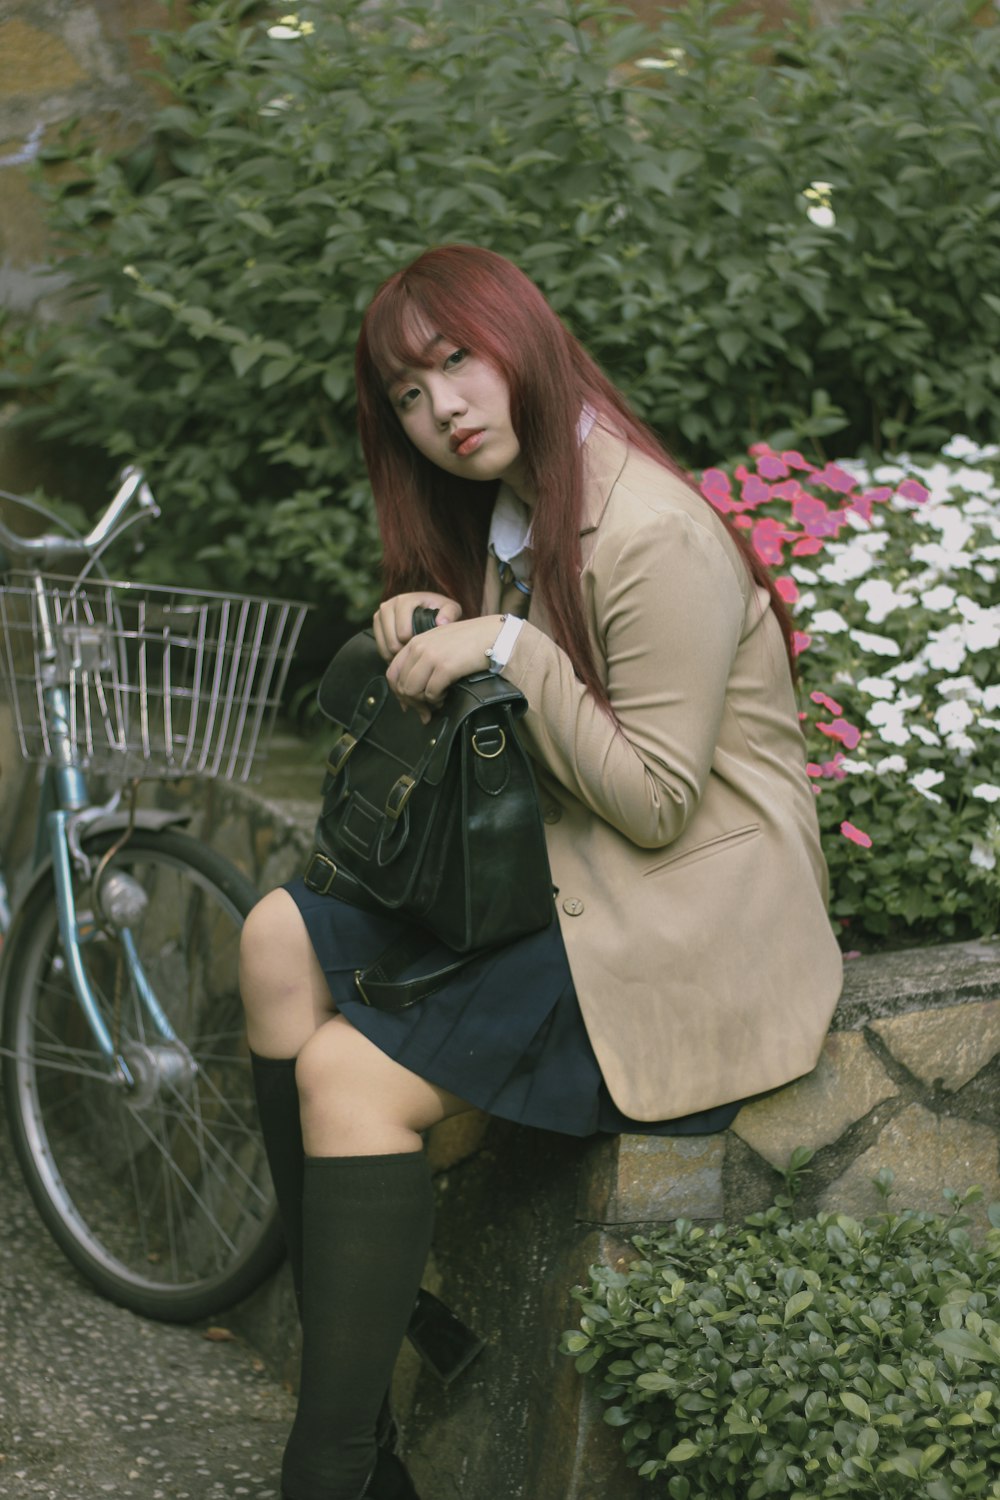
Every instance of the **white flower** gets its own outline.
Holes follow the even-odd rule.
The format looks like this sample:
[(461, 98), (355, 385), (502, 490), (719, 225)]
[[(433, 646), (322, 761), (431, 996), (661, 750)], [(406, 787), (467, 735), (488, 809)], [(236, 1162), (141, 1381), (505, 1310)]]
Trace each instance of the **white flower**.
[(1000, 684), (987, 686), (983, 691), (982, 698), (982, 706), (988, 711), (992, 711), (996, 709), (1000, 709)]
[(982, 717), (979, 722), (980, 728), (986, 728), (1000, 731), (1000, 720), (990, 719), (992, 718)]
[(792, 577), (799, 583), (812, 585), (819, 582), (819, 575), (810, 569), (800, 565), (796, 564), (790, 567), (789, 571)]
[(876, 701), (866, 715), (867, 722), (875, 728), (879, 739), (884, 743), (901, 746), (907, 744), (911, 737), (910, 731), (904, 722), (904, 711), (900, 706), (882, 701)]
[(989, 803), (994, 803), (1000, 801), (1000, 787), (993, 784), (984, 782), (976, 785), (971, 792), (972, 796)]
[(856, 589), (856, 597), (867, 606), (867, 618), (875, 624), (881, 623), (887, 616), (898, 608), (911, 607), (917, 602), (914, 597), (896, 591), (891, 584), (883, 580), (867, 579)]
[(890, 699), (894, 697), (896, 690), (895, 683), (884, 677), (866, 677), (858, 682), (857, 687), (868, 696), (880, 699)]
[(950, 624), (941, 631), (930, 631), (928, 642), (922, 653), (929, 665), (935, 669), (955, 673), (959, 670), (965, 660), (967, 652), (965, 637), (965, 628)]
[(807, 210), (807, 216), (816, 226), (824, 228), (833, 228), (836, 222), (836, 217), (832, 209), (821, 205), (811, 205)]
[(847, 757), (843, 757), (839, 762), (840, 769), (849, 774), (860, 775), (872, 774), (873, 768), (869, 762), (861, 760), (857, 760)]
[(886, 675), (900, 682), (906, 682), (917, 676), (925, 675), (927, 671), (927, 666), (919, 656), (907, 662), (903, 662), (887, 670)]
[(1000, 611), (984, 609), (976, 620), (968, 621), (962, 629), (966, 646), (973, 652), (995, 649), (1000, 643)]
[(954, 734), (965, 730), (975, 721), (975, 713), (969, 703), (962, 699), (945, 702), (933, 715), (935, 725), (942, 734)]
[(929, 729), (922, 725), (915, 724), (911, 726), (911, 731), (914, 736), (924, 744), (930, 746), (939, 746), (941, 743), (939, 736)]
[(988, 845), (974, 838), (970, 858), (970, 864), (986, 871), (991, 871), (996, 868), (997, 858), (995, 851)]
[(892, 755), (879, 760), (874, 767), (876, 774), (880, 775), (899, 772), (904, 772), (908, 769), (906, 759), (900, 755)]
[(898, 465), (886, 464), (873, 471), (872, 477), (877, 484), (897, 484), (907, 477), (908, 469)]
[(842, 632), (848, 629), (848, 623), (838, 611), (832, 610), (825, 610), (817, 613), (809, 622), (811, 629), (820, 633), (831, 634)]
[(858, 537), (854, 542), (836, 550), (831, 546), (828, 550), (832, 560), (819, 568), (819, 575), (824, 581), (835, 584), (847, 583), (862, 577), (875, 566), (875, 559), (868, 547), (861, 545), (864, 538)]
[(882, 656), (900, 656), (900, 648), (896, 641), (890, 638), (859, 630), (850, 630), (850, 637), (863, 651)]
[(686, 56), (682, 48), (667, 48), (663, 57), (646, 56), (635, 60), (635, 66), (645, 70), (670, 70), (681, 66)]
[(999, 450), (995, 447), (983, 448), (968, 437), (961, 434), (955, 434), (942, 449), (942, 453), (947, 457), (967, 461), (971, 463), (981, 462), (985, 458), (989, 458), (995, 456)]
[(961, 676), (942, 681), (937, 686), (937, 690), (940, 695), (948, 700), (963, 699), (973, 702), (982, 702), (985, 695), (971, 676)]
[(930, 789), (944, 781), (945, 777), (943, 772), (928, 768), (909, 778), (909, 784), (929, 800), (940, 803), (944, 800)]
[(950, 608), (956, 599), (956, 591), (948, 585), (940, 584), (923, 595), (923, 605), (933, 611), (944, 611)]
[(272, 39), (280, 40), (287, 39), (298, 39), (302, 34), (302, 30), (282, 24), (275, 24), (267, 29), (267, 35)]

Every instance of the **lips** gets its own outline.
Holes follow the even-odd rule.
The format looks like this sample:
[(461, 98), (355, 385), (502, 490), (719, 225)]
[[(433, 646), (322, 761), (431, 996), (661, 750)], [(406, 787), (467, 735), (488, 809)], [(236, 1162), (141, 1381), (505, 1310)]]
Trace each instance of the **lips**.
[(449, 445), (453, 453), (462, 457), (467, 456), (477, 449), (486, 429), (480, 429), (462, 428), (452, 433), (449, 439)]

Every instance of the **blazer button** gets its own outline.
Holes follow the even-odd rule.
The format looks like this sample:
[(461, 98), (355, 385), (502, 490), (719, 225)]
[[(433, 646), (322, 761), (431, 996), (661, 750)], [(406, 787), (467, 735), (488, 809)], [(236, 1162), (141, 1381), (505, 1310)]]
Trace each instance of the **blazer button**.
[(569, 916), (579, 916), (584, 910), (584, 902), (578, 898), (567, 898), (563, 903), (563, 909)]
[(545, 807), (543, 814), (543, 821), (548, 824), (554, 824), (561, 820), (562, 812), (560, 807), (556, 805)]

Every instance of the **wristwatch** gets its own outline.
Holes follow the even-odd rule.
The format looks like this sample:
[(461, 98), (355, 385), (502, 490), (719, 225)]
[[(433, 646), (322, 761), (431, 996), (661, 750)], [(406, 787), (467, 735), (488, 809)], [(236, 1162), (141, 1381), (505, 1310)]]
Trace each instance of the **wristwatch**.
[(485, 652), (489, 665), (489, 671), (493, 674), (501, 673), (510, 659), (516, 641), (524, 622), (522, 618), (511, 614), (503, 614), (501, 618), (501, 626), (497, 636), (492, 645)]

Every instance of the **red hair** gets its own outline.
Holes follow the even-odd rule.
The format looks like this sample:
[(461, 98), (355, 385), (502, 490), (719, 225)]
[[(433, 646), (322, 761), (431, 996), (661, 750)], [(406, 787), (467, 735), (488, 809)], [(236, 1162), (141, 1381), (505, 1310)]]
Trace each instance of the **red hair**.
[[(512, 427), (518, 440), (525, 479), (535, 499), (532, 515), (533, 587), (545, 600), (556, 642), (567, 652), (578, 676), (604, 706), (610, 708), (586, 629), (578, 580), (581, 563), (579, 534), (584, 465), (577, 431), (582, 406), (590, 406), (600, 423), (622, 434), (629, 443), (695, 488), (559, 319), (538, 288), (510, 260), (481, 247), (457, 244), (431, 249), (383, 283), (365, 314), (356, 350), (359, 432), (373, 490), (383, 546), (384, 597), (429, 588), (457, 600), (467, 618), (479, 614), (490, 519), (498, 484), (465, 480), (440, 469), (419, 453), (406, 436), (386, 390), (392, 373), (404, 366), (427, 367), (435, 356), (424, 351), (427, 327), (492, 364), (508, 383)], [(767, 570), (738, 531), (728, 528), (753, 578), (768, 590), (794, 672), (791, 620)]]

